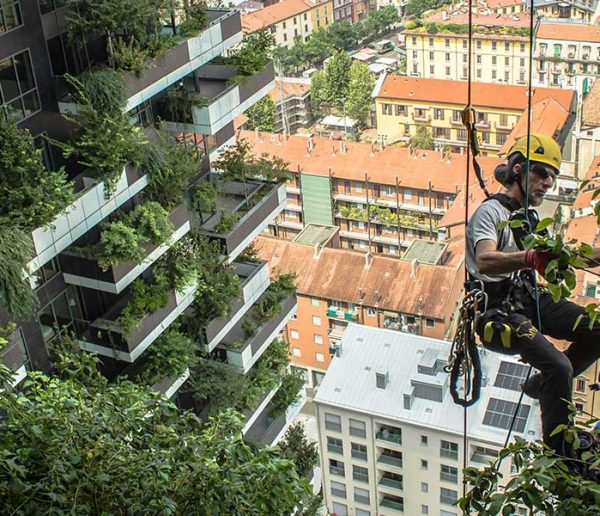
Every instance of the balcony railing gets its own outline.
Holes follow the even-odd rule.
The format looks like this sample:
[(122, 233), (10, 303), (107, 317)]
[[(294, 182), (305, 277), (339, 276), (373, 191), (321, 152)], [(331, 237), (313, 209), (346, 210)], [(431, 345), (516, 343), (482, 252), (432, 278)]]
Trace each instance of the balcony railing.
[(84, 250), (79, 252), (72, 247), (62, 253), (59, 258), (65, 281), (67, 283), (101, 291), (117, 294), (121, 292), (146, 269), (166, 252), (169, 248), (189, 231), (190, 226), (187, 208), (183, 203), (169, 212), (169, 219), (174, 228), (174, 232), (167, 241), (159, 245), (155, 245), (149, 242), (143, 245), (145, 255), (143, 259), (138, 262), (125, 262), (112, 266), (106, 271), (102, 270), (98, 264), (98, 259), (83, 255)]
[(184, 373), (178, 376), (177, 375), (164, 377), (150, 387), (152, 390), (161, 394), (166, 398), (169, 399), (174, 396), (174, 395), (190, 376), (189, 368)]
[[(14, 374), (12, 378), (12, 385), (15, 386), (26, 377), (25, 363), (25, 359), (17, 341), (9, 344), (0, 352), (0, 363), (9, 368)], [(2, 385), (0, 385), (0, 392), (2, 389)]]
[(400, 445), (402, 444), (402, 438), (401, 433), (390, 432), (382, 431), (378, 431), (376, 434), (377, 441), (378, 440), (394, 443)]
[(327, 312), (327, 317), (332, 319), (343, 320), (351, 322), (355, 322), (358, 321), (358, 312), (355, 310), (350, 311), (346, 311), (341, 308), (335, 307), (328, 307)]
[(392, 456), (383, 454), (378, 458), (378, 463), (390, 465), (395, 467), (402, 468), (403, 466), (403, 462), (402, 458)]
[(383, 507), (387, 508), (400, 512), (404, 512), (404, 504), (399, 502), (387, 499), (384, 497), (380, 503), (380, 506)]
[(395, 480), (388, 478), (382, 477), (379, 482), (379, 486), (382, 486), (391, 488), (399, 490), (403, 490), (403, 482), (401, 481)]
[(271, 320), (265, 322), (257, 329), (255, 334), (248, 338), (244, 338), (244, 332), (242, 320), (237, 323), (222, 341), (221, 346), (226, 349), (228, 362), (240, 368), (247, 373), (265, 350), (281, 331), (297, 310), (296, 296), (295, 292), (282, 302), (282, 308), (279, 314)]

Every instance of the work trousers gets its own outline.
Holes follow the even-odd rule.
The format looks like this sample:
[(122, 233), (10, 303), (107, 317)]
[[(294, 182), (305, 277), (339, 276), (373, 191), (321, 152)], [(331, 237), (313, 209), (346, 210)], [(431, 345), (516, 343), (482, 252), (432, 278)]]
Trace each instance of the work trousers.
[[(583, 372), (600, 357), (600, 325), (596, 324), (590, 329), (587, 314), (580, 322), (575, 330), (573, 328), (578, 317), (585, 313), (584, 308), (563, 298), (556, 304), (549, 293), (541, 292), (540, 297), (541, 333), (536, 330), (533, 323), (537, 321), (535, 299), (527, 293), (522, 296), (523, 309), (510, 314), (506, 320), (511, 329), (511, 338), (510, 347), (503, 345), (500, 339), (495, 339), (492, 344), (484, 342), (483, 333), (486, 320), (485, 313), (477, 330), (484, 346), (492, 350), (507, 354), (519, 354), (523, 362), (531, 365), (542, 373), (543, 381), (541, 385), (539, 400), (542, 417), (543, 441), (561, 455), (565, 452), (562, 432), (551, 437), (552, 432), (559, 424), (569, 424), (569, 410), (568, 405), (572, 399), (572, 390), (573, 378)], [(547, 339), (545, 335), (572, 343), (565, 352), (561, 352)], [(492, 300), (492, 306), (499, 305)]]

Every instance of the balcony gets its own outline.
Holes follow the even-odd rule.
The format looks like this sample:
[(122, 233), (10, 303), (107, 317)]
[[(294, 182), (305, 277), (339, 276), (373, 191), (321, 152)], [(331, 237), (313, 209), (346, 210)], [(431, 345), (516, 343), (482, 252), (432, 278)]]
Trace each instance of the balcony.
[(400, 445), (402, 444), (402, 437), (400, 429), (384, 425), (380, 427), (380, 430), (376, 434), (376, 439), (382, 441), (393, 443)]
[(431, 117), (429, 115), (425, 114), (420, 114), (414, 113), (412, 117), (413, 121), (415, 122), (424, 123), (428, 123), (431, 121)]
[(341, 308), (330, 306), (327, 310), (327, 317), (331, 319), (342, 320), (350, 322), (358, 322), (358, 311), (355, 309), (346, 311)]
[[(211, 239), (220, 241), (223, 252), (231, 263), (284, 209), (287, 202), (285, 185), (250, 180), (244, 184), (238, 181), (226, 181), (220, 182), (220, 194), (216, 204), (218, 212), (211, 215), (200, 224), (201, 231)], [(238, 216), (237, 220), (223, 232), (223, 224), (224, 216), (233, 216)]]
[(207, 346), (207, 351), (212, 351), (232, 329), (250, 308), (255, 303), (268, 287), (270, 283), (268, 266), (268, 262), (264, 261), (257, 264), (249, 263), (234, 263), (234, 270), (241, 280), (242, 295), (233, 302), (229, 312), (226, 316), (213, 320), (206, 326), (205, 331)]
[(398, 468), (402, 468), (403, 464), (402, 453), (392, 450), (384, 449), (379, 457), (377, 461), (379, 464), (383, 464), (391, 466)]
[(127, 362), (134, 362), (153, 341), (193, 302), (197, 286), (192, 284), (179, 293), (173, 289), (169, 293), (166, 305), (147, 315), (141, 320), (138, 329), (127, 336), (118, 321), (119, 316), (129, 301), (129, 296), (124, 296), (109, 310), (101, 317), (91, 323), (80, 339), (80, 345), (82, 349)]
[[(380, 480), (378, 484), (380, 487), (389, 488), (400, 491), (404, 490), (403, 489), (403, 484), (402, 480), (394, 479), (391, 475), (400, 477), (397, 475), (386, 473)], [(391, 476), (385, 476), (389, 475)]]
[(463, 126), (464, 124), (463, 125), (462, 119), (458, 118), (459, 119), (452, 118), (450, 121), (452, 125)]
[(142, 190), (148, 183), (147, 175), (142, 175), (139, 170), (133, 167), (127, 166), (121, 176), (114, 191), (110, 196), (106, 197), (104, 182), (81, 176), (76, 179), (75, 186), (79, 190), (75, 202), (59, 215), (47, 226), (35, 229), (32, 233), (35, 255), (28, 265), (31, 272), (35, 272), (58, 255), (101, 221)]
[[(9, 342), (4, 349), (0, 351), (0, 363), (9, 368), (14, 373), (11, 382), (13, 387), (20, 383), (26, 376), (25, 358), (21, 350), (18, 340), (13, 341), (9, 340)], [(0, 385), (0, 392), (2, 389)]]
[[(98, 264), (98, 259), (86, 256), (76, 248), (71, 247), (60, 255), (60, 263), (64, 276), (65, 282), (71, 284), (115, 294), (122, 292), (126, 287), (159, 258), (176, 242), (189, 232), (190, 226), (186, 205), (180, 205), (172, 210), (169, 214), (169, 220), (173, 225), (174, 231), (169, 240), (157, 246), (149, 242), (143, 245), (145, 252), (144, 259), (137, 263), (131, 262), (120, 263), (111, 267), (104, 272)], [(87, 244), (92, 245), (97, 244), (97, 238), (95, 242)]]
[(258, 418), (264, 411), (276, 393), (279, 387), (279, 386), (264, 394), (264, 395), (258, 403), (256, 407), (257, 408), (245, 410), (243, 414), (247, 419), (241, 433), (245, 435), (257, 420)]
[(491, 126), (489, 120), (485, 119), (484, 120), (480, 120), (476, 122), (475, 126), (479, 129), (489, 129)]
[(391, 499), (388, 497), (384, 496), (380, 503), (380, 507), (384, 507), (396, 511), (400, 512), (404, 512), (404, 506), (403, 502), (398, 501)]
[(171, 376), (165, 377), (160, 380), (151, 386), (152, 390), (161, 394), (167, 399), (171, 399), (174, 395), (190, 376), (189, 368), (182, 375), (178, 376)]
[[(150, 99), (170, 86), (177, 83), (197, 69), (242, 41), (242, 35), (241, 16), (239, 11), (230, 10), (208, 9), (209, 23), (202, 33), (197, 36), (184, 39), (175, 46), (167, 50), (159, 57), (152, 59), (147, 65), (146, 69), (139, 75), (132, 72), (127, 72), (123, 74), (125, 82), (127, 99), (126, 110), (130, 110)], [(68, 100), (64, 94), (60, 94), (59, 108), (62, 113), (72, 113), (77, 111), (77, 107)]]
[(183, 120), (170, 120), (165, 125), (166, 130), (175, 131), (195, 132), (207, 135), (213, 135), (242, 114), (254, 104), (273, 90), (275, 82), (274, 68), (271, 61), (263, 70), (236, 83), (237, 70), (232, 66), (220, 64), (206, 64), (194, 72), (193, 76), (184, 81), (184, 88), (203, 101), (207, 105), (189, 106), (191, 113), (191, 123), (187, 123)]
[(259, 326), (253, 336), (246, 339), (242, 320), (235, 325), (223, 340), (220, 346), (226, 349), (227, 359), (229, 363), (238, 367), (246, 373), (253, 366), (270, 344), (274, 340), (294, 314), (297, 312), (297, 303), (295, 293), (292, 293), (289, 297), (282, 302), (282, 310), (271, 320), (269, 320)]
[(288, 407), (284, 413), (274, 418), (271, 415), (272, 408), (270, 403), (266, 405), (264, 410), (257, 416), (254, 422), (248, 429), (244, 436), (246, 440), (260, 446), (267, 445), (275, 445), (282, 439), (285, 433), (302, 408), (306, 400), (306, 389), (303, 385), (301, 389), (298, 401)]

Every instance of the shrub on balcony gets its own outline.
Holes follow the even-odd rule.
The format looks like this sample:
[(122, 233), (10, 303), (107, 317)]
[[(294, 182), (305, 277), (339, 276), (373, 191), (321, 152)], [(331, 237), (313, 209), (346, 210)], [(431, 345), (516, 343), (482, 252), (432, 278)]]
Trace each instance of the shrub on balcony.
[(139, 327), (142, 320), (145, 316), (158, 310), (167, 304), (168, 300), (169, 284), (163, 276), (159, 276), (150, 282), (146, 282), (142, 279), (136, 279), (130, 286), (131, 295), (128, 303), (119, 316), (117, 321), (125, 338), (129, 338)]
[(179, 26), (179, 34), (185, 37), (193, 36), (199, 34), (208, 24), (208, 13), (206, 5), (204, 1), (196, 0), (185, 4), (182, 10), (182, 16), (183, 20)]
[(85, 73), (81, 78), (81, 82), (84, 90), (88, 97), (93, 108), (100, 113), (107, 114), (120, 114), (126, 102), (126, 90), (122, 75), (118, 72), (109, 68), (103, 68)]
[(55, 172), (46, 170), (43, 162), (41, 149), (37, 149), (29, 132), (18, 128), (14, 122), (5, 120), (0, 114), (0, 193), (0, 218), (12, 225), (17, 225), (30, 230), (50, 224), (74, 199), (73, 186), (62, 169)]
[(37, 298), (30, 287), (26, 275), (27, 265), (34, 253), (32, 240), (28, 234), (18, 227), (5, 221), (0, 221), (0, 304), (4, 307), (11, 318), (24, 318), (34, 313), (38, 304)]
[(287, 408), (296, 402), (299, 398), (301, 389), (304, 384), (304, 379), (301, 373), (295, 371), (293, 372), (289, 372), (283, 377), (281, 385), (271, 401), (272, 408), (269, 415), (274, 418), (286, 412)]
[(293, 462), (299, 475), (306, 476), (310, 474), (318, 462), (318, 451), (317, 442), (309, 439), (306, 434), (303, 424), (298, 422), (290, 426), (286, 432), (279, 446), (283, 453), (283, 455)]
[(202, 258), (201, 255), (202, 248), (198, 246), (193, 238), (186, 236), (172, 246), (167, 255), (157, 262), (155, 269), (155, 273), (164, 276), (171, 287), (180, 292), (193, 283), (198, 281)]
[(181, 332), (175, 327), (172, 326), (160, 336), (156, 340), (143, 355), (143, 368), (136, 378), (140, 381), (151, 386), (163, 378), (170, 377), (181, 376), (189, 367), (193, 367), (197, 361), (197, 357), (194, 344), (192, 340)]
[(209, 105), (209, 100), (194, 91), (191, 91), (182, 86), (174, 86), (168, 90), (161, 103), (166, 120), (177, 123), (184, 124), (194, 124), (193, 113), (194, 108), (201, 108)]
[(277, 279), (272, 282), (267, 289), (256, 306), (252, 309), (251, 317), (257, 324), (261, 324), (271, 319), (280, 313), (282, 309), (282, 302), (294, 292), (295, 288), (294, 279), (295, 281), (295, 274), (279, 275)]
[(222, 212), (220, 222), (213, 227), (213, 232), (221, 235), (225, 235), (229, 233), (233, 228), (239, 220), (240, 216), (238, 213), (228, 213)]
[(134, 227), (129, 226), (125, 221), (120, 220), (111, 223), (102, 229), (98, 248), (93, 252), (97, 258), (99, 267), (104, 271), (117, 264), (129, 261), (136, 262), (141, 261), (144, 257), (144, 251), (141, 245), (142, 240), (141, 236)]
[(274, 35), (267, 29), (263, 29), (259, 31), (245, 35), (242, 43), (230, 56), (226, 61), (236, 69), (237, 74), (230, 82), (240, 82), (257, 73), (264, 69), (270, 61), (272, 56), (272, 49), (275, 43)]
[(193, 189), (191, 193), (191, 206), (200, 216), (202, 222), (204, 222), (204, 215), (207, 214), (211, 215), (215, 213), (215, 211), (219, 189), (218, 185), (207, 181), (200, 181)]
[(136, 228), (141, 237), (155, 245), (161, 244), (171, 237), (175, 229), (169, 219), (169, 212), (157, 202), (153, 201), (149, 201), (145, 203), (137, 206), (127, 217), (130, 225)]

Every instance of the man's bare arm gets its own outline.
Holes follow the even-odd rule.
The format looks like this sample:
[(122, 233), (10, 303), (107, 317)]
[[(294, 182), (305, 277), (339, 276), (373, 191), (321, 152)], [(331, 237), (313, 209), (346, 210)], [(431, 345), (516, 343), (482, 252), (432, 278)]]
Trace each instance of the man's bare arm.
[(475, 249), (476, 261), (476, 265), (479, 272), (483, 274), (490, 275), (515, 272), (522, 269), (527, 268), (525, 257), (527, 251), (521, 251), (506, 253), (497, 250), (497, 244), (494, 240), (486, 239), (478, 242)]

